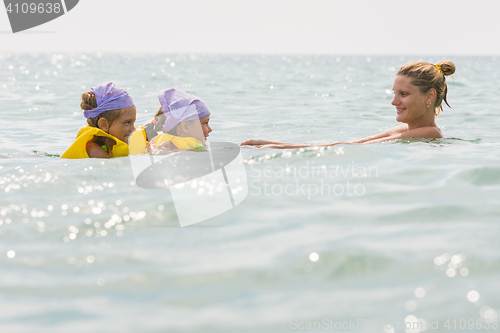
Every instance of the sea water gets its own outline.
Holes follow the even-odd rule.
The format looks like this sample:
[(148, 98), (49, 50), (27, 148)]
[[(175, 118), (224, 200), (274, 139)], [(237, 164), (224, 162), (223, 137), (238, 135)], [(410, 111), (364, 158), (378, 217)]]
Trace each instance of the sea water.
[[(500, 255), (500, 184), (499, 59), (490, 57), (420, 56), (308, 56), (109, 54), (0, 54), (0, 327), (2, 332), (277, 332), (302, 331), (405, 332), (498, 331)], [(80, 94), (99, 84), (111, 82), (129, 92), (137, 105), (137, 125), (148, 123), (158, 109), (157, 91), (174, 87), (201, 97), (212, 111), (210, 142), (240, 142), (256, 138), (297, 143), (323, 143), (361, 139), (397, 125), (395, 108), (391, 105), (393, 80), (398, 68), (411, 61), (437, 62), (450, 59), (458, 66), (454, 77), (448, 78), (450, 106), (436, 120), (446, 138), (437, 140), (407, 140), (368, 145), (340, 145), (327, 148), (276, 150), (245, 147), (241, 150), (247, 175), (248, 196), (232, 210), (200, 223), (181, 229), (169, 189), (148, 190), (136, 186), (129, 158), (69, 160), (59, 158), (86, 122), (79, 107)]]

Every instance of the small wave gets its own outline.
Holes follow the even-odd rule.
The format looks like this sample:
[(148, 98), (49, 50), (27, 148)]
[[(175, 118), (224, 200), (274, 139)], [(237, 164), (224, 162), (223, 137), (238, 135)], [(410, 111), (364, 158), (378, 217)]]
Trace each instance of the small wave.
[(49, 157), (58, 158), (61, 156), (57, 154), (52, 154), (41, 151), (32, 150), (34, 151), (30, 151), (29, 154), (31, 156), (42, 156)]
[(479, 186), (494, 186), (500, 184), (500, 168), (494, 167), (479, 167), (474, 169), (461, 172), (456, 178), (455, 180), (461, 182), (468, 183)]

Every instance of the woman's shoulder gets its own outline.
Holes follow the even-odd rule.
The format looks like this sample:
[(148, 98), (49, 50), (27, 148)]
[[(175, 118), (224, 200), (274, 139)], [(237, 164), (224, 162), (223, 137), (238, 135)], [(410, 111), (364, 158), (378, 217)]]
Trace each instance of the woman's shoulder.
[(428, 126), (426, 127), (422, 127), (414, 129), (409, 130), (408, 128), (406, 132), (401, 133), (401, 138), (406, 138), (410, 137), (419, 138), (443, 138), (442, 132), (441, 131), (439, 127), (435, 126)]
[(399, 125), (398, 125), (390, 129), (391, 133), (389, 134), (392, 135), (403, 133), (408, 131), (408, 124), (404, 123)]

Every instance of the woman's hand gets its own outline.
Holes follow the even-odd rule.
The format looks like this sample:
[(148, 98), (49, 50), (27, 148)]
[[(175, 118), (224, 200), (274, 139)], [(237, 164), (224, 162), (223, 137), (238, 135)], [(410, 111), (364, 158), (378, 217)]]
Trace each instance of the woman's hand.
[(147, 154), (152, 155), (166, 155), (179, 150), (170, 142), (166, 141), (158, 145), (153, 141), (151, 141), (149, 145), (146, 147), (147, 153)]

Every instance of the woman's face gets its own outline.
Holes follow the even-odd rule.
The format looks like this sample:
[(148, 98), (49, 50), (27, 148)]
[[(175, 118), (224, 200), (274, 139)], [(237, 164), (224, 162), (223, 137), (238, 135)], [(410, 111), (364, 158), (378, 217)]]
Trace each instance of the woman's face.
[(122, 141), (126, 143), (128, 142), (128, 138), (131, 133), (135, 130), (136, 110), (136, 106), (130, 106), (122, 109), (121, 114), (118, 119), (117, 119), (110, 125), (108, 133)]
[(397, 75), (394, 81), (393, 89), (394, 93), (394, 97), (391, 104), (395, 106), (397, 111), (396, 121), (404, 123), (411, 123), (417, 121), (425, 115), (429, 109), (427, 107), (426, 94), (420, 92), (419, 88), (411, 83), (412, 79), (406, 76), (401, 75)]

